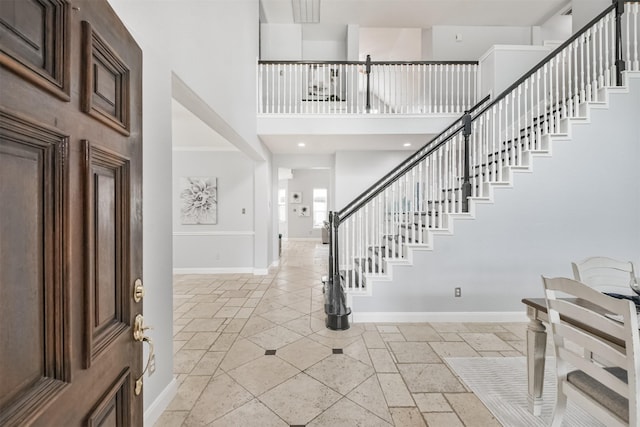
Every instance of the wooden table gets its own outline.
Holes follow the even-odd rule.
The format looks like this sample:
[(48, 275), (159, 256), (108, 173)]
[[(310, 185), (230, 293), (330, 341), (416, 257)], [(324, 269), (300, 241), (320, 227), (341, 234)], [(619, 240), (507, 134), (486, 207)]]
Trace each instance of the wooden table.
[[(542, 407), (542, 397), (544, 377), (546, 344), (547, 340), (547, 335), (544, 323), (548, 323), (546, 302), (544, 298), (526, 298), (521, 301), (526, 305), (527, 311), (527, 315), (530, 321), (527, 332), (527, 369), (528, 391), (528, 406), (533, 415), (540, 416)], [(625, 343), (616, 338), (603, 333), (584, 324), (574, 322), (570, 319), (564, 319), (568, 322), (578, 324), (583, 328), (603, 339), (617, 344), (624, 347)], [(574, 298), (568, 298), (566, 299), (597, 311), (601, 311), (593, 304), (587, 301)]]

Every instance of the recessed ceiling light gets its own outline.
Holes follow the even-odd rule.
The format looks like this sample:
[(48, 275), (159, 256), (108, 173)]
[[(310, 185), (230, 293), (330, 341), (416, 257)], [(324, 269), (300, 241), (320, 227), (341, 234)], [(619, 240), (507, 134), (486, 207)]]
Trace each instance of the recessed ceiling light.
[(403, 144), (404, 147), (408, 147), (412, 145), (410, 142), (407, 142)]
[(297, 144), (299, 148), (300, 147), (305, 147), (305, 143), (301, 142)]

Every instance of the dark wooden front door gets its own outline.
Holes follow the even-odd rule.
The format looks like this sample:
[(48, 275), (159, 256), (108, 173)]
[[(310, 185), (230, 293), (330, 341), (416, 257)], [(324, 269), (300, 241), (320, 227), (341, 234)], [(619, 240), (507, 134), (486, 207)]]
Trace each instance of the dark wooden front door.
[(105, 0), (0, 0), (0, 425), (93, 426), (142, 426), (142, 394), (136, 394), (135, 385), (142, 372), (142, 343), (133, 339), (134, 318), (142, 312), (142, 301), (134, 301), (134, 282), (142, 275), (141, 51)]

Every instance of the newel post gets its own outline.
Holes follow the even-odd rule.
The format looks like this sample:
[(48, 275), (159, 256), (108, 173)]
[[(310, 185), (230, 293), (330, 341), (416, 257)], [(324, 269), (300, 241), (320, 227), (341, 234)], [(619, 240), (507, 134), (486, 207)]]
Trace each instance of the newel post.
[(462, 186), (462, 208), (463, 212), (468, 212), (469, 208), (469, 197), (471, 196), (470, 169), (470, 157), (469, 140), (471, 133), (471, 115), (469, 111), (465, 111), (463, 118), (464, 129), (463, 127), (464, 144), (464, 178)]
[(615, 51), (616, 59), (615, 57), (616, 77), (616, 86), (623, 86), (622, 76), (622, 72), (625, 71), (625, 62), (622, 56), (622, 35), (621, 18), (624, 13), (624, 0), (613, 0), (613, 3), (616, 5), (615, 10), (616, 13), (615, 18)]
[(329, 212), (329, 274), (324, 285), (325, 301), (326, 327), (333, 330), (344, 330), (349, 329), (349, 321), (348, 317), (352, 312), (346, 305), (346, 296), (343, 289), (339, 263), (338, 242), (338, 235), (339, 217), (336, 212)]

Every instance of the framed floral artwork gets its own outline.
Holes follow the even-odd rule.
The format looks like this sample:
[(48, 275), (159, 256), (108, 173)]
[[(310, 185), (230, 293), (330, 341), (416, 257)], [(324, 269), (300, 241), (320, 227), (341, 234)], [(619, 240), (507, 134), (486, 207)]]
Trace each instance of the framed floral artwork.
[(182, 177), (180, 180), (181, 190), (180, 195), (182, 204), (181, 209), (181, 224), (217, 224), (217, 177)]

